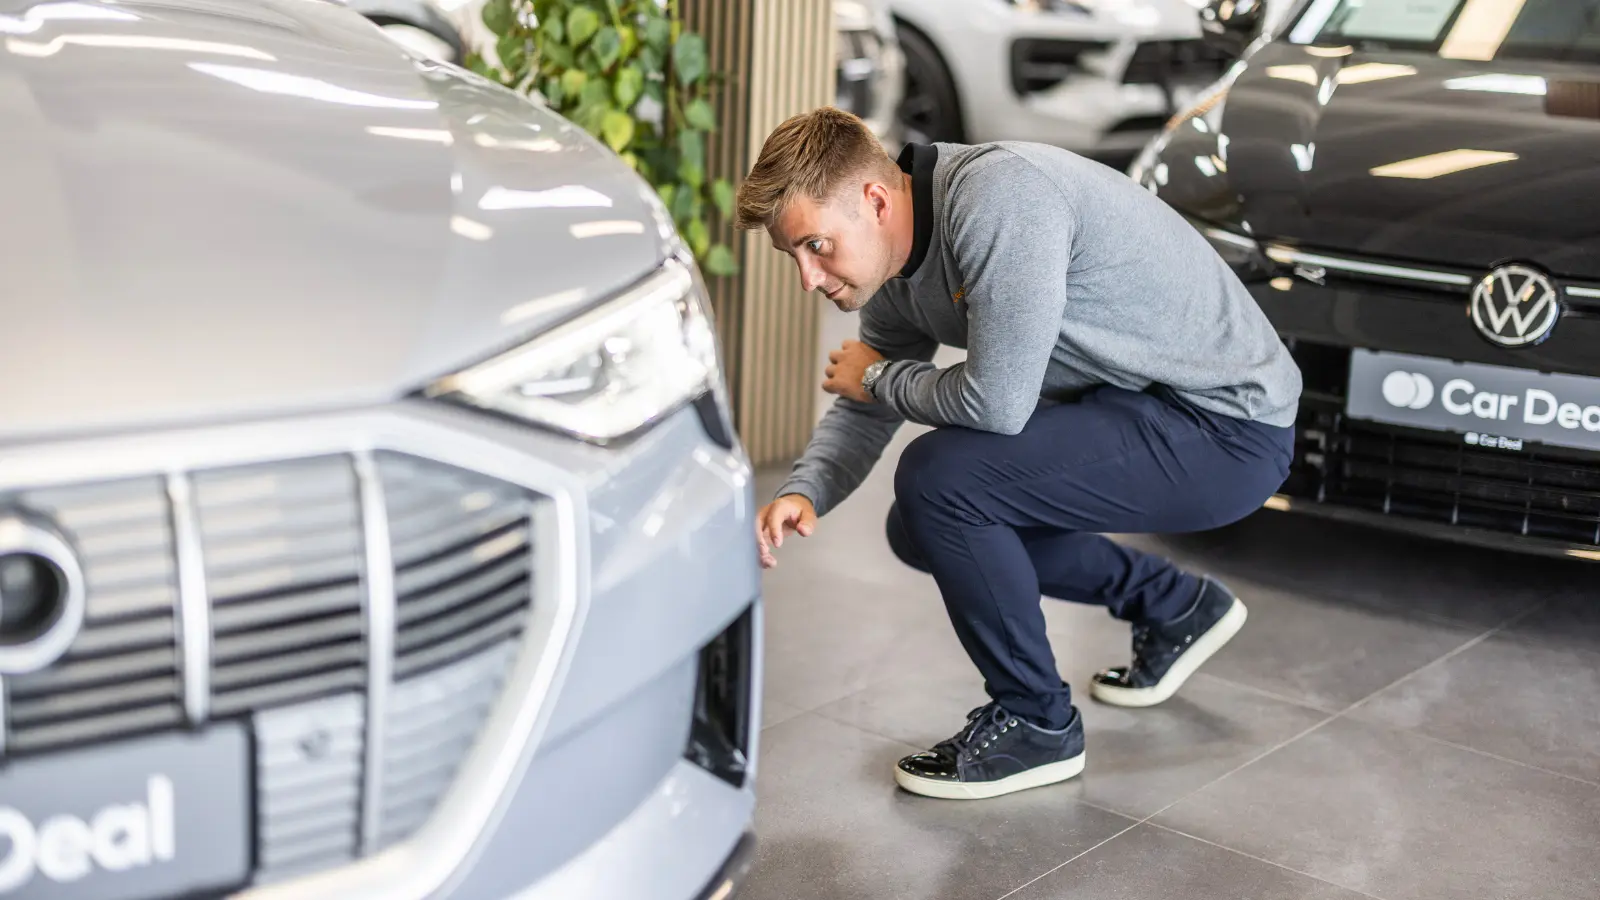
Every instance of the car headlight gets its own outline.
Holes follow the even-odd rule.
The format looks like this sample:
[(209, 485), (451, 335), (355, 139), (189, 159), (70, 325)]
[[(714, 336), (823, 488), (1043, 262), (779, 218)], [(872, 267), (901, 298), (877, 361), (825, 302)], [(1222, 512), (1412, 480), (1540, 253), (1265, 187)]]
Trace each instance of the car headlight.
[(704, 289), (691, 264), (674, 257), (648, 278), (602, 305), (510, 351), (434, 382), (425, 393), (491, 410), (600, 444), (630, 435), (711, 391), (720, 392), (722, 376), (716, 334)]

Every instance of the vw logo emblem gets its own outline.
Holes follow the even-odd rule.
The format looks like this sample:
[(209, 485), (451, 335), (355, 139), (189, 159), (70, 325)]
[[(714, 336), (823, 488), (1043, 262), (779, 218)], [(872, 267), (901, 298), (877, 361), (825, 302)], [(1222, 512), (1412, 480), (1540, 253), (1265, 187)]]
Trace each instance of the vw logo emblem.
[(1472, 320), (1479, 332), (1490, 341), (1502, 347), (1521, 347), (1535, 345), (1549, 336), (1560, 317), (1561, 309), (1555, 285), (1548, 277), (1538, 270), (1522, 265), (1507, 265), (1495, 269), (1478, 282), (1473, 289), (1469, 306)]
[(18, 675), (39, 671), (51, 665), (68, 650), (82, 627), (86, 606), (85, 578), (77, 556), (65, 538), (42, 517), (15, 510), (0, 510), (0, 675)]

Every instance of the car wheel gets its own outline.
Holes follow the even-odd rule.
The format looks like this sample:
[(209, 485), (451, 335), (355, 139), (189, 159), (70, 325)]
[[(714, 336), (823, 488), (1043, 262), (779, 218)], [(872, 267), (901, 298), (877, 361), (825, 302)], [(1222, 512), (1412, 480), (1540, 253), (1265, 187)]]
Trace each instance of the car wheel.
[(959, 143), (965, 139), (959, 97), (952, 77), (937, 48), (920, 32), (902, 23), (897, 23), (897, 36), (904, 58), (904, 91), (897, 113), (904, 141), (915, 143), (948, 142)]

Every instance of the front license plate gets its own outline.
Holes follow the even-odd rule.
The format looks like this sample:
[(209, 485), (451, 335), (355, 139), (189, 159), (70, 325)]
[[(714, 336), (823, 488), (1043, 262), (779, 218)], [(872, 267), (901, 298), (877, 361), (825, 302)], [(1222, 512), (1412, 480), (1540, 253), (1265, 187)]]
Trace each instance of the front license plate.
[(0, 767), (0, 898), (7, 900), (146, 900), (181, 896), (243, 884), (250, 867), (249, 749), (244, 727), (224, 722), (200, 734), (172, 734), (122, 742), (35, 759), (21, 759)]
[(1600, 450), (1600, 378), (1535, 372), (1512, 368), (1358, 349), (1352, 352), (1346, 413), (1353, 418), (1463, 434), (1466, 443), (1518, 450), (1523, 439), (1572, 448)]

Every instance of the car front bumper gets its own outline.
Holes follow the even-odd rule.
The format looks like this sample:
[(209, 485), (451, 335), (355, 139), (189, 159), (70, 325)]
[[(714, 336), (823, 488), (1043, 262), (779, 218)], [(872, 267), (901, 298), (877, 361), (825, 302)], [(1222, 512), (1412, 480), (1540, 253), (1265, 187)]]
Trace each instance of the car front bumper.
[[(311, 875), (265, 878), (255, 869), (232, 896), (241, 900), (407, 900), (525, 896), (571, 898), (637, 896), (695, 900), (711, 882), (738, 874), (726, 864), (750, 828), (761, 688), (761, 610), (750, 468), (741, 451), (716, 442), (695, 408), (685, 408), (626, 445), (596, 447), (474, 410), (413, 398), (374, 408), (104, 436), (0, 444), (0, 497), (11, 499), (68, 485), (150, 480), (152, 473), (237, 471), (300, 460), (368, 459), (392, 452), (530, 491), (543, 498), (532, 517), (533, 601), (511, 664), (459, 767), (420, 828)], [(373, 693), (348, 698), (369, 711), (354, 740), (401, 747), (386, 723), (399, 707), (382, 707), (380, 675), (368, 675)], [(264, 717), (282, 713), (271, 705), (194, 719), (187, 732), (203, 736), (210, 721), (262, 738)], [(721, 724), (734, 749), (715, 770), (689, 748), (705, 720)], [(209, 603), (205, 571), (180, 587), (176, 620)], [(191, 647), (180, 642), (177, 652), (199, 672), (212, 668), (209, 641)], [(710, 653), (743, 635), (736, 666)], [(357, 810), (339, 812), (375, 834), (383, 827)], [(179, 676), (180, 701), (206, 682)], [(187, 558), (180, 540), (178, 565), (206, 563), (197, 546)], [(383, 632), (368, 598), (364, 633)], [(369, 660), (384, 657), (377, 640), (367, 638)], [(268, 841), (270, 830), (253, 823), (251, 840)], [(374, 540), (369, 520), (367, 548), (389, 547), (389, 539)], [(273, 487), (257, 478), (251, 490)]]
[(1345, 414), (1352, 349), (1361, 348), (1532, 371), (1600, 376), (1591, 349), (1600, 338), (1600, 318), (1587, 309), (1575, 309), (1562, 319), (1549, 340), (1535, 347), (1513, 350), (1495, 347), (1475, 333), (1467, 314), (1467, 290), (1345, 276), (1329, 271), (1323, 284), (1288, 275), (1250, 284), (1253, 295), (1293, 352), (1305, 379), (1291, 477), (1267, 507), (1476, 545), (1600, 561), (1600, 452), (1524, 441), (1514, 450), (1469, 445), (1465, 433), (1372, 422)]

